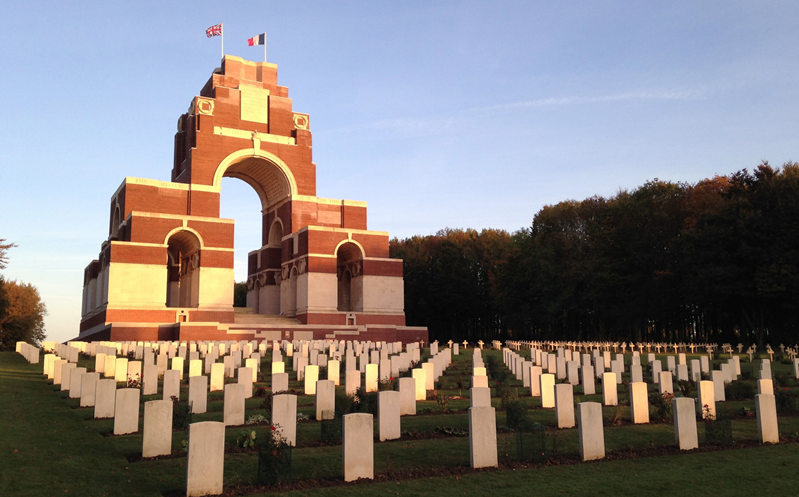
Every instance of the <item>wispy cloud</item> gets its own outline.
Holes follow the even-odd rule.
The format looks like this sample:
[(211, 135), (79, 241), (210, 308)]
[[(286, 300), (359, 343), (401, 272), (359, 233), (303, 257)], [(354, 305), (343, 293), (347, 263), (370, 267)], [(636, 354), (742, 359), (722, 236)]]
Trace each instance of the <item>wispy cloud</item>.
[(399, 118), (395, 119), (388, 119), (334, 128), (325, 131), (331, 133), (358, 131), (389, 131), (409, 135), (425, 134), (432, 131), (445, 129), (452, 126), (463, 119), (455, 118)]
[(387, 131), (404, 135), (422, 135), (432, 132), (440, 132), (465, 121), (471, 120), (475, 114), (558, 106), (568, 106), (641, 100), (693, 100), (705, 97), (707, 92), (701, 90), (642, 90), (608, 95), (550, 97), (500, 104), (469, 108), (455, 111), (447, 116), (436, 116), (428, 117), (387, 119), (328, 129), (326, 133), (334, 133), (358, 131)]
[(553, 97), (502, 104), (476, 108), (471, 110), (475, 111), (512, 109), (569, 105), (576, 105), (608, 102), (638, 100), (688, 100), (700, 98), (704, 96), (705, 92), (697, 90), (657, 90), (655, 91), (641, 91), (599, 96), (579, 96)]

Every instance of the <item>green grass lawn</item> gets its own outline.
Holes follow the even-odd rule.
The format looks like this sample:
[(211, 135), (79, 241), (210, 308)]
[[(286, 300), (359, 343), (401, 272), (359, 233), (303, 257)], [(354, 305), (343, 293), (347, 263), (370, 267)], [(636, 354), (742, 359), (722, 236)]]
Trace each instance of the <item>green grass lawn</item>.
[[(470, 472), (468, 437), (424, 438), (375, 443), (375, 470), (380, 480), (416, 468), (452, 468), (453, 476), (428, 477), (343, 485), (341, 481), (341, 445), (315, 446), (320, 438), (320, 423), (305, 422), (298, 424), (298, 445), (292, 453), (292, 475), (295, 480), (313, 480), (324, 485), (288, 495), (433, 495), (473, 495), (497, 492), (506, 495), (615, 495), (632, 493), (670, 495), (698, 492), (704, 495), (799, 495), (799, 444), (790, 443), (744, 449), (526, 468), (516, 461), (516, 435), (503, 429), (498, 433), (499, 459), (505, 470)], [(128, 462), (141, 456), (142, 433), (125, 436), (106, 436), (114, 428), (112, 420), (92, 420), (93, 409), (79, 408), (77, 399), (69, 399), (41, 375), (41, 365), (28, 365), (19, 353), (3, 352), (0, 356), (0, 440), (3, 460), (0, 464), (0, 496), (93, 495), (123, 495), (138, 496), (179, 495), (185, 487), (186, 457)], [(458, 388), (458, 378), (470, 375), (471, 351), (454, 357), (453, 365), (442, 379), (440, 394), (464, 398), (450, 400), (447, 414), (440, 414), (437, 401), (418, 402), (418, 416), (402, 417), (402, 431), (426, 435), (448, 428), (457, 432), (468, 430), (468, 388)], [(605, 426), (606, 451), (620, 453), (674, 445), (673, 425), (661, 423), (646, 425)], [(525, 396), (520, 382), (512, 380), (528, 406), (531, 419), (547, 426), (546, 447), (553, 460), (574, 459), (579, 449), (576, 429), (556, 430), (554, 410), (540, 408), (540, 401)], [(255, 479), (257, 460), (255, 452), (225, 455), (225, 487), (248, 484)], [(757, 427), (755, 419), (735, 419), (732, 434), (737, 441), (757, 440)], [(195, 416), (193, 420), (222, 420), (222, 395), (216, 392), (209, 397), (209, 413)], [(781, 437), (799, 436), (799, 415), (779, 417)], [(718, 409), (739, 412), (744, 406), (754, 411), (753, 400), (719, 403)], [(314, 416), (314, 397), (299, 396), (299, 411)], [(605, 417), (629, 417), (629, 407), (604, 408)], [(262, 398), (247, 400), (247, 415), (262, 413)], [(186, 430), (173, 432), (173, 449), (179, 449), (186, 437)], [(243, 427), (230, 427), (225, 436), (232, 447)], [(773, 364), (774, 375), (791, 372), (791, 365)], [(601, 396), (581, 396), (578, 387), (574, 393), (583, 401), (601, 401)], [(497, 427), (505, 426), (505, 411), (497, 410)], [(261, 425), (255, 429), (262, 438), (269, 428)], [(80, 364), (93, 369), (93, 362), (83, 357)], [(502, 356), (498, 351), (485, 351), (484, 356)], [(788, 380), (788, 387), (796, 390), (796, 380)], [(188, 397), (185, 379), (181, 399)], [(290, 388), (302, 389), (300, 383), (292, 381)], [(269, 372), (270, 364), (264, 359), (262, 369)], [(620, 386), (619, 397), (622, 402), (627, 398)], [(700, 425), (700, 444), (705, 439)], [(143, 401), (161, 398), (149, 395)], [(744, 360), (743, 369), (753, 368)], [(268, 380), (255, 386), (269, 386)], [(492, 399), (498, 408), (500, 399)]]

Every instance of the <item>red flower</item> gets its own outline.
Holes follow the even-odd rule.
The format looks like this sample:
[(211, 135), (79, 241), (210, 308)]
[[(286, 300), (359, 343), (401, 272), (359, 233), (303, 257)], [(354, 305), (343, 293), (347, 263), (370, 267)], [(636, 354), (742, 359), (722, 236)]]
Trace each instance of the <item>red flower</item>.
[(273, 425), (272, 424), (271, 429), (272, 431), (276, 431), (276, 427)]

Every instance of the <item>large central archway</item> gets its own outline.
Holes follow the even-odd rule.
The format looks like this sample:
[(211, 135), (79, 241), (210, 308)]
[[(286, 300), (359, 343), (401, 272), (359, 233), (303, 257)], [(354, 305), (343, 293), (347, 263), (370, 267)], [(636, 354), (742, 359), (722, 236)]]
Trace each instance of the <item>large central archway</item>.
[(296, 183), (290, 170), (282, 161), (268, 153), (254, 149), (235, 152), (221, 162), (215, 174), (214, 182), (221, 187), (221, 178), (236, 178), (248, 184), (257, 194), (261, 203), (261, 234), (259, 246), (251, 247), (247, 255), (247, 306), (253, 314), (276, 315), (280, 314), (294, 316), (296, 307), (296, 295), (288, 295), (296, 291), (292, 285), (282, 285), (283, 236), (291, 233), (291, 219), (283, 219), (288, 216), (280, 207), (296, 193)]

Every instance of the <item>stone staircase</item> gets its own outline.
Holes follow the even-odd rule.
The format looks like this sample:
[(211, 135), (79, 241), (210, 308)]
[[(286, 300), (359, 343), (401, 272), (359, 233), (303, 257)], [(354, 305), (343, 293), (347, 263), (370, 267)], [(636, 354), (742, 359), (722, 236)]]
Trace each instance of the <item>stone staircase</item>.
[(273, 315), (253, 314), (251, 308), (234, 308), (235, 314), (234, 324), (239, 325), (274, 326), (278, 327), (283, 326), (290, 326), (301, 325), (300, 321), (294, 318), (287, 317), (280, 315)]

